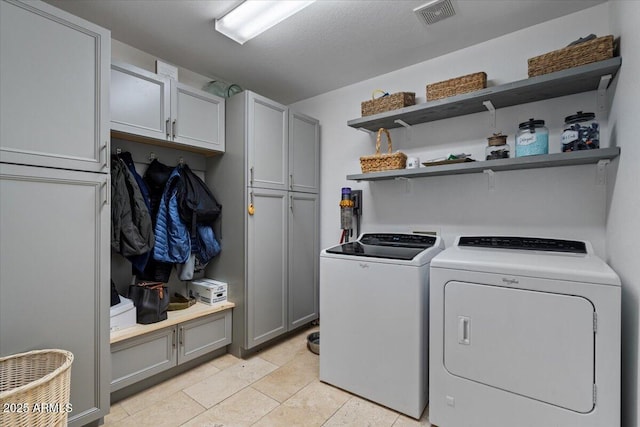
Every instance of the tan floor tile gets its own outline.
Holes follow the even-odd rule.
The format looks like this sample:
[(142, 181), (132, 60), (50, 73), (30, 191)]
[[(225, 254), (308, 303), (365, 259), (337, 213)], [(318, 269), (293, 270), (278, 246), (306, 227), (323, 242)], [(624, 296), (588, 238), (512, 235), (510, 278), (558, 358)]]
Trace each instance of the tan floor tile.
[(343, 391), (319, 382), (313, 381), (277, 408), (253, 425), (262, 427), (273, 426), (279, 427), (284, 426), (321, 426), (330, 417), (346, 402), (350, 399), (351, 395)]
[(232, 426), (239, 427), (250, 426), (279, 405), (279, 403), (251, 387), (247, 387), (183, 425), (184, 427), (225, 426)]
[(398, 413), (365, 400), (354, 396), (337, 411), (324, 425), (325, 427), (344, 426), (361, 426), (365, 427), (372, 426), (392, 426), (398, 417)]
[(317, 379), (319, 374), (319, 361), (318, 356), (306, 350), (300, 350), (292, 360), (260, 380), (253, 384), (253, 387), (280, 402), (283, 402), (289, 398), (312, 381)]
[(420, 426), (427, 427), (433, 426), (429, 423), (428, 416), (428, 406), (421, 416), (420, 420), (416, 420), (410, 417), (401, 414), (393, 425), (393, 427), (416, 427)]
[(203, 380), (185, 389), (184, 392), (206, 408), (210, 408), (220, 402), (239, 391), (278, 368), (277, 366), (264, 360), (259, 357), (255, 357), (249, 360), (243, 361)]
[(175, 377), (167, 380), (150, 388), (138, 393), (123, 400), (120, 403), (128, 414), (132, 415), (146, 408), (154, 403), (163, 401), (169, 396), (185, 388), (213, 375), (221, 371), (213, 365), (213, 361), (209, 361)]
[(227, 353), (215, 359), (211, 362), (214, 366), (220, 370), (223, 370), (228, 368), (241, 362), (243, 360), (232, 355)]
[(114, 427), (143, 427), (147, 426), (158, 427), (176, 427), (193, 418), (206, 410), (183, 392), (179, 392), (167, 397), (163, 402), (158, 402), (137, 413), (114, 424)]
[(263, 350), (258, 353), (261, 358), (277, 365), (281, 366), (292, 360), (295, 355), (301, 350), (306, 348), (307, 343), (306, 338), (309, 333), (319, 330), (319, 327), (314, 327), (312, 328), (303, 330), (285, 340)]
[(120, 403), (115, 403), (117, 404), (111, 405), (109, 414), (104, 418), (104, 426), (108, 426), (117, 422), (129, 416), (129, 415)]

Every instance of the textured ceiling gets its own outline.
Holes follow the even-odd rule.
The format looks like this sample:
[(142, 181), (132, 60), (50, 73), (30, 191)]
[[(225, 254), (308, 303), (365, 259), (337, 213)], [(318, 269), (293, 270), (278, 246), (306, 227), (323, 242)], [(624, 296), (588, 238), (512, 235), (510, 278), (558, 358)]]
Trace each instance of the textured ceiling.
[(601, 3), (606, 0), (452, 0), (457, 15), (427, 27), (413, 13), (414, 8), (425, 4), (428, 0), (373, 1), (365, 0), (319, 0), (296, 15), (286, 20), (243, 45), (239, 45), (214, 30), (213, 20), (223, 15), (241, 1), (167, 0), (46, 0), (51, 4), (111, 30), (114, 39), (201, 74), (235, 83), (285, 104), (300, 100), (398, 69)]

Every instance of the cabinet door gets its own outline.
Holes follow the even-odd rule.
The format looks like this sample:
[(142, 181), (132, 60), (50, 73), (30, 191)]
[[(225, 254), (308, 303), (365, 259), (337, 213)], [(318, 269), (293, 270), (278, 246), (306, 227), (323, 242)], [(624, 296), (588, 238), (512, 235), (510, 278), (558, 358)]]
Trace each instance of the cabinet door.
[(290, 110), (289, 115), (289, 189), (293, 191), (311, 192), (317, 193), (319, 189), (319, 121), (308, 116)]
[(109, 338), (109, 294), (110, 254), (109, 245), (110, 207), (107, 203), (108, 175), (46, 168), (0, 164), (0, 236), (0, 356), (37, 349), (58, 348), (71, 351), (74, 355), (71, 377), (71, 401), (74, 411), (68, 415), (71, 426), (84, 425), (107, 414), (109, 409), (110, 355)]
[(127, 64), (121, 64), (113, 63), (111, 67), (111, 129), (135, 135), (163, 140), (170, 138), (171, 134), (170, 105), (170, 79)]
[(177, 362), (177, 353), (176, 349), (177, 341), (177, 328), (175, 326), (113, 344), (111, 348), (111, 360), (112, 368), (111, 393), (175, 366)]
[(0, 0), (0, 159), (5, 162), (100, 172), (108, 171), (107, 145), (109, 140), (109, 92), (110, 32), (42, 2), (22, 2), (10, 0)]
[(288, 186), (288, 115), (286, 107), (254, 93), (248, 92), (247, 107), (248, 112), (247, 123), (247, 148), (248, 160), (247, 181), (251, 187), (287, 190)]
[(183, 363), (225, 346), (231, 342), (231, 310), (227, 310), (223, 312), (213, 314), (204, 318), (194, 320), (178, 325), (179, 347), (178, 363)]
[(171, 99), (172, 107), (172, 139), (176, 142), (192, 146), (219, 151), (224, 151), (225, 145), (225, 100), (203, 91), (192, 88), (172, 80), (172, 95)]
[(287, 330), (287, 227), (288, 193), (284, 191), (249, 189), (249, 196), (255, 208), (254, 214), (248, 216), (247, 233), (247, 298), (247, 349), (276, 337)]
[(288, 227), (289, 231), (288, 290), (289, 330), (318, 318), (319, 312), (318, 295), (319, 233), (319, 210), (318, 195), (310, 193), (289, 193), (290, 202), (289, 221)]

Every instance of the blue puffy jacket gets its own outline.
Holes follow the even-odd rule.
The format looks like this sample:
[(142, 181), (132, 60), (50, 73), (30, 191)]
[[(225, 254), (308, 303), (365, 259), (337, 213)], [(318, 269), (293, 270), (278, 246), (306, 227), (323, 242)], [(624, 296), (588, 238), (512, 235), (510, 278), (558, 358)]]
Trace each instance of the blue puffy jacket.
[(191, 245), (189, 231), (186, 225), (181, 221), (178, 210), (177, 192), (180, 179), (181, 178), (177, 167), (171, 174), (166, 184), (165, 189), (160, 204), (155, 229), (155, 236), (156, 240), (153, 255), (156, 260), (169, 263), (185, 263), (189, 258), (191, 251)]

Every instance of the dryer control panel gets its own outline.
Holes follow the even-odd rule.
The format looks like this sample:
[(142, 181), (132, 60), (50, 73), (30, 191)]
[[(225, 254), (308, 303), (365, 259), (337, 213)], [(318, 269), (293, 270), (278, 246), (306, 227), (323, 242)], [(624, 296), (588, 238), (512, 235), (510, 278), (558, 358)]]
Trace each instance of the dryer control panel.
[(587, 254), (586, 243), (578, 241), (529, 237), (493, 236), (463, 236), (459, 238), (458, 246), (508, 249), (572, 253), (581, 254)]

